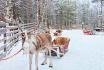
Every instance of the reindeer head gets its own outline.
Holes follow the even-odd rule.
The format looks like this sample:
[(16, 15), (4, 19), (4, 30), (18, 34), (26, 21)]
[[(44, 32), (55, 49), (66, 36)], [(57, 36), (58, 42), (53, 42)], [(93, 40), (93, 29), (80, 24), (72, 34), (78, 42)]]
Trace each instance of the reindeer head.
[(31, 36), (31, 32), (30, 32), (25, 31), (21, 33), (21, 35), (23, 40), (28, 40)]
[(25, 32), (22, 32), (21, 34), (22, 38), (25, 38)]
[(62, 33), (62, 30), (58, 29), (60, 30), (56, 30), (56, 32), (61, 33)]
[(22, 47), (24, 51), (24, 53), (28, 53), (29, 47), (30, 46), (29, 43), (30, 40), (28, 39), (31, 39), (31, 33), (26, 31), (24, 31), (21, 33), (22, 39)]
[(45, 33), (50, 34), (50, 31), (45, 31)]

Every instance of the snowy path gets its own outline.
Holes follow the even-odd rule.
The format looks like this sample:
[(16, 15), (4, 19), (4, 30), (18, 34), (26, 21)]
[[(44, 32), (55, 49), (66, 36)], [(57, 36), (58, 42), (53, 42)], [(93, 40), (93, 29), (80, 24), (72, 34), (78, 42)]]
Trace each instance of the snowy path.
[[(64, 30), (63, 35), (71, 38), (71, 41), (69, 46), (69, 50), (65, 55), (65, 56), (60, 59), (53, 58), (54, 69), (52, 70), (67, 70), (65, 69), (70, 70), (104, 70), (104, 41), (103, 43), (104, 39), (104, 36), (88, 35), (90, 36), (86, 35), (83, 35), (82, 31), (80, 30), (73, 30), (69, 31), (65, 31)], [(5, 61), (1, 61), (0, 64), (0, 70), (28, 70), (28, 60), (27, 55), (21, 55), (22, 53), (17, 56), (9, 60)], [(44, 65), (46, 66), (40, 66), (39, 70), (49, 70), (48, 65)], [(40, 54), (42, 56), (39, 56), (39, 61), (40, 59), (39, 63), (41, 63), (43, 59), (42, 57), (44, 56)], [(35, 61), (33, 61), (33, 70), (35, 70), (34, 68), (35, 64), (34, 66)], [(18, 44), (17, 48), (18, 48), (22, 45)]]
[[(70, 70), (104, 70), (104, 43), (103, 45), (104, 41), (103, 43), (104, 39), (104, 36), (99, 36), (91, 35), (93, 36), (88, 35), (90, 36), (86, 35), (83, 35), (80, 31), (74, 30), (75, 31), (70, 31), (70, 32), (69, 34), (71, 38), (71, 42), (69, 51), (60, 62), (58, 66), (57, 64), (57, 70), (60, 70), (58, 69), (63, 70), (67, 69)], [(59, 68), (59, 66), (60, 66), (63, 65), (62, 68)]]

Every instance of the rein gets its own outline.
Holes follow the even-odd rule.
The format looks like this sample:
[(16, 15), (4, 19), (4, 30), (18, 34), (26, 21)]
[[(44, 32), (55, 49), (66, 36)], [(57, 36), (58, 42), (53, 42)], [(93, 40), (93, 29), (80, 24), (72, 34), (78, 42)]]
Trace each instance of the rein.
[(44, 41), (42, 37), (39, 35), (37, 36), (38, 38), (41, 42), (42, 43)]
[(7, 60), (11, 58), (12, 58), (20, 53), (23, 49), (22, 47), (21, 49), (14, 54), (6, 58), (0, 58), (0, 61)]

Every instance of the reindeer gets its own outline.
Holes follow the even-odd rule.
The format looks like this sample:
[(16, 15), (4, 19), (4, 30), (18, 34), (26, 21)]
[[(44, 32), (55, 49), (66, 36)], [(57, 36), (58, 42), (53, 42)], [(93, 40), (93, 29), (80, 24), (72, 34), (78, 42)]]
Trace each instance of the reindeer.
[[(23, 49), (25, 45), (24, 44), (24, 43), (28, 43), (29, 45), (29, 70), (31, 70), (32, 61), (33, 53), (34, 51), (35, 53), (35, 62), (36, 70), (39, 70), (38, 65), (38, 57), (40, 50), (44, 48), (45, 49), (46, 49), (47, 54), (49, 51), (50, 60), (49, 67), (52, 68), (53, 66), (51, 59), (51, 50), (55, 51), (57, 54), (56, 50), (52, 49), (52, 44), (51, 39), (52, 41), (51, 34), (50, 36), (49, 32), (39, 34), (35, 35), (34, 35), (29, 32), (26, 31), (21, 33), (22, 35), (22, 41), (23, 45), (22, 43)], [(47, 58), (48, 54), (47, 56), (46, 54), (45, 59), (42, 64), (43, 65), (45, 65), (47, 61)]]

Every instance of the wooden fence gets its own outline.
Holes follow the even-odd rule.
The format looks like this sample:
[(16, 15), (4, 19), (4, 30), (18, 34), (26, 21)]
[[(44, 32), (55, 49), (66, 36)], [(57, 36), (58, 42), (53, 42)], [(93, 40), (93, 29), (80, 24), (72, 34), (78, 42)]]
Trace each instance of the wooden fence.
[[(1, 22), (0, 20), (0, 57), (4, 57), (9, 54), (13, 47), (16, 47), (14, 46), (17, 42), (18, 43), (19, 40), (21, 40), (21, 36), (20, 33), (21, 33), (18, 27), (17, 23), (10, 22), (6, 23), (8, 22)], [(28, 24), (22, 23), (18, 23), (20, 27), (23, 31), (26, 30), (30, 32), (33, 32), (34, 30), (34, 23), (26, 23)]]

